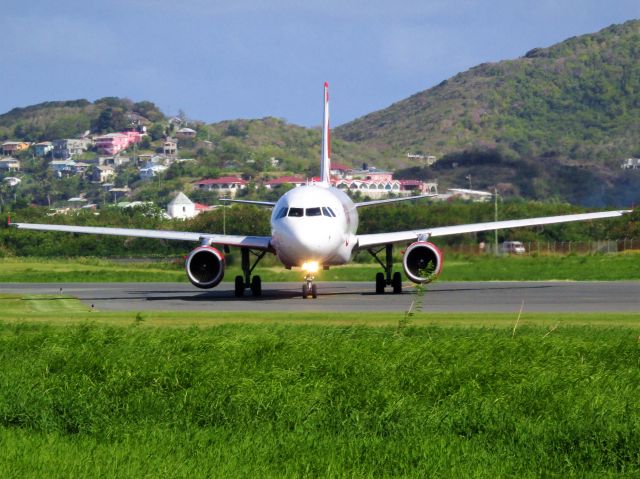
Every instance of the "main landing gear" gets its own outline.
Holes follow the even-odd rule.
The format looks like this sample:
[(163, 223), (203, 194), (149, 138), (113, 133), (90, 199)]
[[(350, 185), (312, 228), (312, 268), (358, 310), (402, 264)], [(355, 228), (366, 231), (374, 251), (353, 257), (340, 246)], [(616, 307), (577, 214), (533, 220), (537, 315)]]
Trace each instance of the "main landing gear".
[(305, 281), (302, 286), (302, 298), (307, 299), (310, 294), (312, 298), (315, 299), (317, 298), (317, 285), (313, 282), (314, 276), (310, 275), (305, 276)]
[[(380, 272), (376, 274), (376, 294), (384, 294), (386, 285), (392, 287), (393, 294), (402, 294), (402, 277), (400, 272), (392, 273), (393, 265), (393, 246), (388, 244), (376, 250), (374, 249), (368, 249), (368, 251), (384, 269), (384, 273)], [(385, 263), (377, 255), (385, 249)]]
[[(235, 297), (241, 297), (244, 295), (245, 289), (250, 289), (253, 296), (258, 297), (262, 295), (261, 278), (257, 275), (251, 277), (251, 274), (259, 262), (265, 255), (267, 251), (253, 251), (248, 248), (241, 248), (241, 255), (243, 276), (239, 275), (235, 277)], [(250, 254), (252, 254), (256, 257), (254, 262), (251, 265)]]

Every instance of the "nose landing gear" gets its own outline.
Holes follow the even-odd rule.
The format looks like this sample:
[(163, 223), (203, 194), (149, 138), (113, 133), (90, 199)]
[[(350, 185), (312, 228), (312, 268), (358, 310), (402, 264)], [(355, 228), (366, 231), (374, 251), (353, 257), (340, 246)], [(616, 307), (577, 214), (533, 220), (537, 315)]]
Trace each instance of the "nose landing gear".
[(312, 298), (315, 299), (317, 298), (317, 285), (313, 282), (314, 276), (308, 274), (305, 278), (305, 282), (302, 286), (302, 298), (307, 299), (310, 294)]

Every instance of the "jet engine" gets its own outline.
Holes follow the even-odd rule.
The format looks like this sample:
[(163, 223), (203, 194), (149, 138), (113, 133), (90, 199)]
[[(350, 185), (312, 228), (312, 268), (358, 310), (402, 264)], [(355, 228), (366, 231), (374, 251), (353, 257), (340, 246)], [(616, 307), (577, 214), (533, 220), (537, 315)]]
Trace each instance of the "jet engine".
[(428, 283), (436, 279), (441, 272), (443, 259), (441, 251), (433, 244), (429, 242), (414, 242), (404, 251), (403, 264), (405, 273), (412, 282), (421, 284)]
[(208, 289), (216, 286), (223, 280), (225, 265), (225, 259), (222, 253), (216, 249), (210, 246), (200, 246), (191, 251), (186, 259), (185, 266), (188, 277), (191, 283), (198, 288)]

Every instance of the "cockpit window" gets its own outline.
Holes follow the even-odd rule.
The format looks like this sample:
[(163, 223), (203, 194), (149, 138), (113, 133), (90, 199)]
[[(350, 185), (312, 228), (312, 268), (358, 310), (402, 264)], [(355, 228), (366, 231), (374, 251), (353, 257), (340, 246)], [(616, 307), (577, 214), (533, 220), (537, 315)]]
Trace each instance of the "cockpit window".
[(336, 216), (332, 209), (328, 207), (322, 207), (322, 211), (324, 215), (325, 216), (332, 217), (336, 217)]
[(307, 208), (306, 211), (306, 216), (322, 216), (321, 208), (319, 207), (315, 207), (313, 208)]
[(304, 209), (302, 208), (289, 208), (288, 215), (290, 217), (302, 217), (304, 214)]
[(280, 219), (286, 216), (288, 211), (288, 208), (286, 207), (282, 207), (277, 214), (275, 219)]

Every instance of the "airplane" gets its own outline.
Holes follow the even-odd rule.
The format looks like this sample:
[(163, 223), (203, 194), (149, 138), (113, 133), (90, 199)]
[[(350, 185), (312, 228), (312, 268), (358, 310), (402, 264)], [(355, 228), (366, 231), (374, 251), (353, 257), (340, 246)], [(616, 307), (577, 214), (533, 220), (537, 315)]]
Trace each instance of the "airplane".
[(194, 286), (204, 289), (214, 288), (222, 281), (225, 271), (225, 257), (219, 246), (227, 253), (230, 247), (240, 248), (242, 274), (235, 277), (234, 295), (241, 298), (247, 289), (256, 297), (262, 295), (262, 283), (259, 275), (253, 275), (254, 269), (266, 254), (274, 254), (287, 270), (298, 266), (304, 273), (302, 298), (317, 298), (318, 292), (314, 280), (319, 269), (348, 263), (356, 251), (366, 250), (375, 258), (383, 269), (375, 275), (375, 292), (382, 295), (389, 286), (394, 294), (402, 293), (402, 277), (399, 271), (393, 272), (393, 246), (399, 244), (408, 245), (404, 251), (402, 262), (404, 273), (412, 283), (423, 284), (435, 280), (442, 270), (443, 256), (439, 248), (431, 242), (431, 238), (456, 234), (616, 217), (632, 212), (632, 209), (468, 224), (371, 234), (357, 234), (359, 208), (400, 201), (415, 200), (436, 195), (423, 195), (359, 202), (355, 202), (343, 191), (331, 185), (330, 162), (329, 91), (325, 81), (320, 180), (294, 188), (282, 195), (277, 202), (242, 200), (226, 200), (232, 202), (250, 204), (272, 208), (270, 236), (252, 236), (156, 230), (21, 223), (9, 223), (18, 229), (150, 238), (196, 242), (201, 243), (186, 256), (185, 265), (187, 277)]

